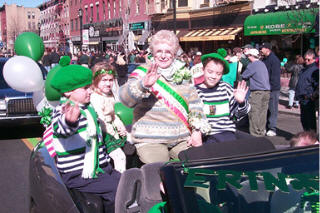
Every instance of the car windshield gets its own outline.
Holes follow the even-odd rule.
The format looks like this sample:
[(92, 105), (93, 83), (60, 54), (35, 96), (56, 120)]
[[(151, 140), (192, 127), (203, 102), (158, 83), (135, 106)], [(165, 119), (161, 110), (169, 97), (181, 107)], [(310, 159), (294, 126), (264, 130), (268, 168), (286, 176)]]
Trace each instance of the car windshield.
[(319, 152), (318, 148), (306, 150), (299, 149), (287, 152), (282, 152), (270, 153), (263, 156), (241, 157), (234, 159), (230, 159), (206, 161), (191, 163), (175, 163), (169, 164), (161, 169), (161, 175), (165, 185), (170, 212), (269, 212), (318, 212), (319, 208)]

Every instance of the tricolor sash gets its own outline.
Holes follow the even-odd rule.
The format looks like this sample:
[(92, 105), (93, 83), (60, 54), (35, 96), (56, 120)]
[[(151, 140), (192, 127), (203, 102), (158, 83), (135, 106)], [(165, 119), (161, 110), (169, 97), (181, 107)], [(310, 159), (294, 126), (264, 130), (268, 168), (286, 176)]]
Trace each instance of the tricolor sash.
[[(150, 91), (154, 94), (157, 99), (162, 100), (165, 104), (185, 125), (190, 131), (191, 129), (188, 120), (189, 108), (187, 103), (185, 99), (178, 93), (166, 82), (159, 79), (158, 79), (154, 85), (150, 88)], [(142, 79), (147, 73), (147, 69), (143, 67), (139, 66), (131, 73), (130, 77), (134, 77), (140, 79)]]
[(44, 132), (43, 136), (43, 140), (44, 144), (48, 151), (50, 156), (54, 158), (56, 155), (56, 154), (53, 144), (53, 127), (51, 123), (46, 129)]

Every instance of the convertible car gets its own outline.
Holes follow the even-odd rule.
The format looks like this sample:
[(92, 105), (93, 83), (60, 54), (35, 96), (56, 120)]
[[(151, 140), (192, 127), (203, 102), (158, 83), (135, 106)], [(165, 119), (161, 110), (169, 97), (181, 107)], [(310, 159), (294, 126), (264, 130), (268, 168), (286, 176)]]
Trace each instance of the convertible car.
[[(221, 143), (209, 144), (201, 147), (191, 148), (179, 154), (179, 160), (165, 163), (144, 164), (141, 168), (131, 168), (125, 171), (121, 177), (116, 197), (115, 208), (115, 213), (150, 212), (194, 213), (223, 212), (268, 212), (272, 213), (287, 212), (319, 212), (319, 145), (297, 148), (275, 149), (272, 143), (265, 138), (256, 138), (251, 140), (245, 139)], [(30, 160), (30, 212), (83, 213), (90, 212), (103, 213), (102, 203), (99, 197), (88, 193), (82, 193), (65, 187), (56, 168), (54, 159), (50, 156), (42, 141), (33, 150)]]

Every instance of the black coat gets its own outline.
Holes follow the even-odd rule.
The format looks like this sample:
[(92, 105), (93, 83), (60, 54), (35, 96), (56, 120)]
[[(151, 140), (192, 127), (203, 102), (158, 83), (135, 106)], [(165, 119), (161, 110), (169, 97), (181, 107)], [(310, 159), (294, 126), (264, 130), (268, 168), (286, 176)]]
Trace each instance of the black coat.
[(289, 64), (285, 65), (286, 71), (290, 73), (291, 73), (291, 75), (289, 83), (289, 89), (291, 90), (295, 90), (298, 80), (300, 71), (303, 69), (303, 65), (294, 63)]
[(281, 86), (280, 82), (281, 66), (280, 61), (276, 55), (272, 52), (268, 55), (268, 56), (263, 59), (263, 61), (265, 64), (269, 73), (269, 75), (270, 87), (271, 91), (275, 91), (280, 90)]
[(319, 82), (319, 69), (316, 64), (317, 63), (314, 63), (307, 66), (303, 69), (301, 71), (299, 75), (298, 83), (297, 83), (295, 91), (295, 99), (300, 101), (309, 100), (317, 93)]

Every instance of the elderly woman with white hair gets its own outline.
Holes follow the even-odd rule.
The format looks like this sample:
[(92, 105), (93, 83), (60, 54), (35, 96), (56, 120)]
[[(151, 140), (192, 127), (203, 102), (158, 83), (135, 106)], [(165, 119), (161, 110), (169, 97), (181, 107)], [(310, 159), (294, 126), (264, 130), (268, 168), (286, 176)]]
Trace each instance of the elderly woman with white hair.
[(179, 48), (179, 40), (173, 32), (166, 30), (161, 30), (152, 37), (150, 48), (153, 58), (149, 64), (145, 64), (136, 68), (129, 77), (128, 82), (120, 88), (119, 93), (120, 101), (127, 106), (134, 108), (134, 116), (131, 137), (136, 146), (138, 156), (143, 163), (162, 162), (177, 158), (180, 151), (184, 150), (192, 146), (202, 146), (202, 135), (210, 131), (210, 127), (202, 111), (203, 105), (197, 94), (197, 92), (191, 84), (191, 75), (182, 62), (176, 59)]

